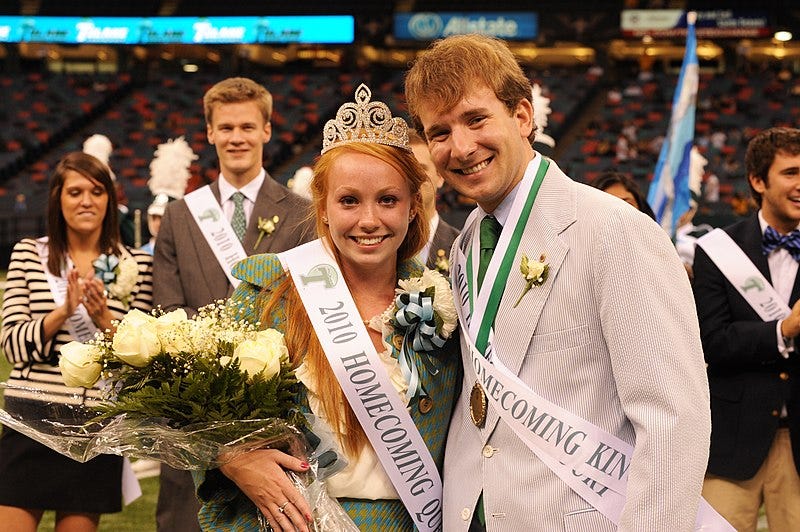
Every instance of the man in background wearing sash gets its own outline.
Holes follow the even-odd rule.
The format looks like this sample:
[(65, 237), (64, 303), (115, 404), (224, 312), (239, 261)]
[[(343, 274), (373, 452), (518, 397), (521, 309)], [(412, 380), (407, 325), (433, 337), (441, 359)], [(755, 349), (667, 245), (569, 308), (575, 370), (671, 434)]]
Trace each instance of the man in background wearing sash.
[[(764, 503), (770, 530), (800, 530), (800, 480), (795, 456), (800, 452), (800, 389), (793, 381), (799, 377), (797, 336), (800, 332), (800, 278), (797, 274), (800, 252), (800, 130), (791, 128), (772, 128), (759, 133), (748, 145), (745, 162), (751, 193), (761, 210), (745, 219), (724, 229), (733, 250), (743, 255), (738, 260), (716, 255), (727, 250), (709, 246), (710, 234), (698, 241), (694, 264), (694, 287), (711, 394), (712, 430), (710, 456), (702, 494), (737, 530), (755, 530), (760, 506)], [(754, 298), (769, 291), (773, 291), (774, 304), (758, 303)], [(770, 316), (758, 310), (773, 307), (780, 311)], [(737, 282), (736, 269), (742, 271)]]
[[(247, 78), (229, 78), (214, 85), (204, 96), (204, 109), (209, 144), (214, 145), (219, 159), (220, 173), (218, 180), (168, 205), (165, 210), (154, 255), (154, 303), (167, 311), (183, 307), (191, 317), (201, 307), (230, 296), (234, 288), (229, 266), (251, 254), (285, 251), (311, 239), (314, 231), (306, 218), (311, 204), (272, 179), (263, 168), (263, 147), (271, 138), (272, 96), (264, 87)], [(177, 471), (162, 465), (157, 515), (158, 531), (199, 532), (197, 514), (199, 509), (190, 472)]]
[[(426, 139), (437, 170), (455, 189), (479, 203), (451, 250), (451, 272), (462, 314), (463, 387), (450, 426), (444, 466), (444, 530), (544, 530), (615, 530), (615, 524), (573, 489), (571, 469), (565, 474), (557, 461), (540, 459), (499, 413), (507, 407), (538, 440), (576, 453), (584, 434), (555, 418), (569, 413), (581, 418), (580, 427), (601, 429), (632, 446), (632, 459), (624, 464), (628, 482), (611, 512), (620, 530), (692, 530), (698, 509), (710, 429), (709, 400), (696, 315), (688, 279), (667, 235), (648, 217), (615, 197), (571, 180), (555, 164), (533, 151), (534, 127), (530, 82), (503, 41), (476, 35), (447, 37), (419, 56), (406, 77), (406, 98), (417, 129)], [(498, 380), (479, 378), (469, 343), (474, 340), (471, 318), (482, 311), (481, 330), (492, 367), (504, 366), (506, 382), (519, 381), (530, 391), (564, 409), (560, 414), (536, 410)], [(579, 484), (601, 495), (609, 490), (581, 474), (615, 468), (613, 453), (600, 448), (583, 464), (574, 465)], [(485, 251), (508, 258), (505, 273), (495, 260), (477, 260)], [(500, 295), (493, 311), (482, 295), (486, 285)], [(529, 277), (521, 273), (541, 267)]]

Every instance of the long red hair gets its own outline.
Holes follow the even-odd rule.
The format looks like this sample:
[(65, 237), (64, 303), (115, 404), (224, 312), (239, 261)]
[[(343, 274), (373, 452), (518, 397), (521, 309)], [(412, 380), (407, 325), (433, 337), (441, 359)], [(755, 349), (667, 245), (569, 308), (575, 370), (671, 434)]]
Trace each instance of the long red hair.
[[(355, 457), (368, 442), (366, 435), (344, 395), (316, 335), (309, 333), (313, 328), (292, 279), (288, 275), (275, 285), (262, 314), (261, 323), (271, 323), (271, 317), (283, 313), (286, 320), (284, 333), (291, 360), (295, 368), (303, 361), (316, 378), (317, 390), (322, 408), (322, 412), (332, 430), (338, 434), (339, 441), (346, 454)], [(412, 196), (411, 210), (417, 214), (410, 223), (406, 237), (398, 250), (398, 262), (412, 258), (422, 249), (429, 237), (429, 219), (425, 216), (419, 189), (428, 177), (411, 152), (395, 147), (371, 143), (354, 143), (338, 146), (322, 155), (315, 165), (311, 188), (318, 237), (330, 239), (329, 228), (322, 220), (328, 189), (328, 178), (336, 160), (350, 153), (359, 153), (373, 156), (390, 165), (406, 177)], [(338, 250), (334, 247), (334, 255), (339, 263)]]

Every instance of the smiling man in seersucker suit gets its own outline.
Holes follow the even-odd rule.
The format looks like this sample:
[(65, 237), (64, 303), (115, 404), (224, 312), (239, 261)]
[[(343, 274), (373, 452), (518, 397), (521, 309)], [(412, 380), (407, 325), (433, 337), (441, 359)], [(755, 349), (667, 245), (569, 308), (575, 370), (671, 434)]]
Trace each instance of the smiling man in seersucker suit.
[[(706, 462), (710, 428), (709, 399), (696, 315), (688, 278), (668, 237), (654, 221), (617, 198), (571, 180), (553, 163), (533, 150), (534, 127), (530, 83), (505, 43), (489, 37), (472, 35), (443, 38), (418, 58), (406, 76), (406, 98), (417, 129), (426, 139), (437, 170), (455, 189), (479, 203), (452, 249), (451, 260), (456, 300), (476, 324), (482, 308), (494, 336), (482, 325), (477, 332), (462, 329), (463, 387), (450, 425), (444, 467), (443, 530), (536, 531), (581, 530), (612, 531), (616, 525), (570, 487), (570, 472), (558, 474), (521, 440), (499, 413), (516, 404), (515, 416), (530, 415), (529, 406), (496, 379), (490, 383), (477, 373), (465, 338), (493, 347), (492, 367), (500, 363), (530, 391), (636, 447), (628, 465), (625, 499), (617, 517), (619, 530), (693, 531)], [(483, 297), (486, 286), (497, 299)], [(480, 353), (474, 358), (484, 367)]]
[[(218, 180), (168, 205), (163, 217), (154, 252), (154, 303), (167, 311), (183, 307), (191, 317), (201, 307), (229, 296), (234, 290), (228, 275), (232, 262), (251, 254), (281, 252), (313, 239), (313, 226), (307, 216), (310, 211), (309, 203), (272, 179), (263, 168), (263, 147), (271, 137), (272, 96), (264, 87), (247, 78), (229, 78), (213, 86), (203, 97), (209, 144), (214, 145), (219, 159), (220, 175)], [(160, 532), (184, 532), (199, 531), (197, 515), (199, 509), (190, 472), (162, 466), (160, 490), (157, 511), (157, 525)], [(238, 240), (241, 257), (229, 255), (233, 238)], [(214, 229), (200, 228), (214, 222)]]
[[(710, 233), (698, 240), (694, 263), (694, 288), (711, 394), (712, 431), (709, 464), (702, 494), (738, 530), (755, 530), (762, 501), (770, 530), (800, 530), (800, 477), (798, 471), (800, 452), (800, 387), (793, 382), (800, 376), (798, 335), (800, 331), (800, 278), (797, 274), (800, 255), (800, 129), (772, 128), (758, 134), (748, 145), (745, 164), (752, 195), (760, 207), (758, 212), (727, 228)], [(781, 303), (761, 306), (757, 298), (772, 289), (772, 298)], [(729, 235), (728, 248), (709, 244), (725, 234)], [(731, 259), (721, 254), (731, 250), (744, 255)], [(775, 314), (761, 315), (757, 309), (775, 308)], [(742, 280), (737, 282), (737, 271), (744, 266)]]

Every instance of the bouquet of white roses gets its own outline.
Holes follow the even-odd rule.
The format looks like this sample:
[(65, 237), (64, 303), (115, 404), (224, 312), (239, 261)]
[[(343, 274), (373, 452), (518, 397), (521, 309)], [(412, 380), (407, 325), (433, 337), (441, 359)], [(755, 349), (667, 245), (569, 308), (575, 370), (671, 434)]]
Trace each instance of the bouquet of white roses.
[[(318, 523), (317, 529), (350, 530), (349, 518), (318, 482), (317, 458), (324, 452), (335, 449), (334, 439), (295, 408), (296, 381), (282, 334), (274, 329), (261, 330), (255, 325), (236, 319), (236, 307), (221, 302), (204, 307), (191, 319), (182, 309), (166, 313), (157, 310), (150, 314), (133, 309), (117, 324), (116, 331), (100, 333), (90, 343), (70, 342), (62, 347), (59, 365), (66, 385), (89, 388), (100, 382), (104, 400), (78, 409), (67, 419), (23, 419), (0, 410), (1, 422), (82, 463), (100, 454), (116, 454), (134, 458), (156, 459), (178, 469), (212, 469), (245, 452), (267, 447), (306, 457), (312, 465), (309, 475), (291, 475), (296, 487), (308, 497)], [(317, 443), (321, 434), (323, 444), (311, 449), (303, 435), (311, 431)], [(342, 466), (326, 469), (328, 475)], [(88, 420), (80, 425), (75, 419)]]
[[(304, 418), (294, 408), (295, 379), (282, 334), (274, 329), (259, 330), (253, 325), (235, 319), (235, 308), (219, 303), (202, 308), (191, 320), (182, 308), (165, 314), (155, 310), (151, 315), (134, 309), (118, 323), (115, 334), (104, 332), (88, 343), (71, 342), (62, 347), (59, 365), (67, 386), (92, 387), (100, 379), (106, 400), (98, 405), (94, 421), (99, 422), (122, 415), (131, 420), (161, 419), (168, 428), (178, 429), (199, 423), (253, 420), (280, 420), (296, 427), (304, 423)], [(217, 436), (237, 440), (242, 436), (231, 427), (227, 427)]]

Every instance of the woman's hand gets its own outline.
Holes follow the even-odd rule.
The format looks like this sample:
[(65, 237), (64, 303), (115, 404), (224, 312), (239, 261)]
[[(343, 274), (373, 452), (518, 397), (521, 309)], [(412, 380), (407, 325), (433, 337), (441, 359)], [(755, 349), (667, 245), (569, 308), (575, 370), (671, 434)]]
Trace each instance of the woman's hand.
[(83, 299), (83, 282), (77, 270), (73, 269), (68, 272), (66, 277), (67, 281), (67, 289), (64, 303), (46, 315), (43, 322), (44, 336), (45, 341), (50, 341), (58, 332), (67, 319), (69, 319)]
[(67, 317), (72, 315), (77, 307), (82, 302), (83, 296), (83, 281), (80, 277), (79, 273), (77, 269), (72, 269), (67, 274), (67, 291), (64, 303), (62, 307)]
[(94, 273), (91, 272), (82, 280), (83, 294), (82, 302), (93, 322), (102, 330), (111, 329), (113, 316), (107, 306), (107, 296), (103, 282), (99, 279), (94, 277)]
[(239, 456), (220, 467), (221, 472), (233, 481), (241, 490), (259, 509), (276, 532), (293, 532), (297, 531), (308, 532), (311, 519), (311, 510), (306, 501), (293, 485), (283, 469), (304, 473), (309, 467), (309, 463), (277, 450), (255, 450)]

